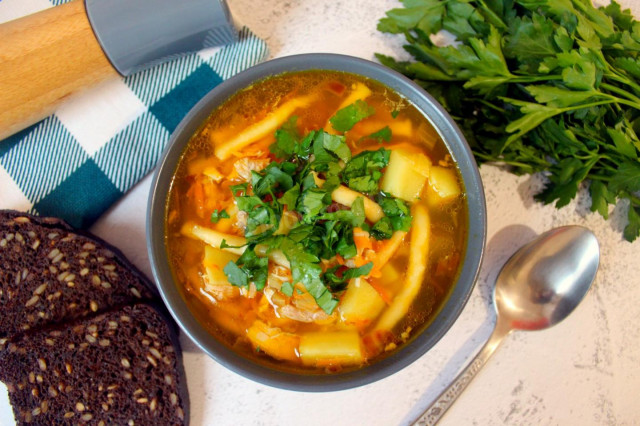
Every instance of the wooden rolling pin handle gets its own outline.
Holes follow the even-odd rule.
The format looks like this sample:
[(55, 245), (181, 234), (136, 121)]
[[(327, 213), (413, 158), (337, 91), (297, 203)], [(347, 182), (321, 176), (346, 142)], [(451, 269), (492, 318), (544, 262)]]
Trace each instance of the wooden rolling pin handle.
[(105, 80), (120, 76), (108, 60), (95, 36), (86, 14), (83, 0), (74, 0), (68, 3), (55, 7), (15, 20), (0, 25), (0, 140), (50, 115), (61, 102), (71, 95)]

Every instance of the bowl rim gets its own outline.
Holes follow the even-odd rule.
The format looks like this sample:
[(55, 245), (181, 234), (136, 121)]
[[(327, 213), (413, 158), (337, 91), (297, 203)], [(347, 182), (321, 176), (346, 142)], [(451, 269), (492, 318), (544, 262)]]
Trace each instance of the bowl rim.
[[(282, 389), (309, 392), (337, 391), (362, 386), (382, 379), (403, 369), (428, 352), (451, 327), (462, 311), (470, 296), (480, 271), (486, 240), (486, 205), (483, 187), (478, 168), (470, 148), (457, 125), (440, 104), (427, 92), (411, 80), (391, 69), (367, 60), (351, 56), (327, 53), (312, 53), (282, 57), (258, 64), (224, 81), (209, 92), (189, 111), (173, 132), (156, 167), (151, 185), (147, 208), (146, 232), (147, 248), (154, 280), (165, 305), (184, 333), (201, 349), (213, 359), (235, 373), (260, 383)], [(279, 370), (257, 363), (239, 355), (212, 336), (192, 315), (174, 280), (165, 249), (164, 222), (167, 197), (177, 163), (191, 137), (212, 111), (240, 90), (256, 82), (276, 74), (317, 69), (342, 71), (363, 76), (379, 82), (399, 93), (421, 111), (439, 133), (457, 164), (465, 185), (467, 200), (469, 225), (463, 265), (454, 288), (430, 324), (402, 348), (384, 359), (356, 370), (329, 375), (299, 374)]]

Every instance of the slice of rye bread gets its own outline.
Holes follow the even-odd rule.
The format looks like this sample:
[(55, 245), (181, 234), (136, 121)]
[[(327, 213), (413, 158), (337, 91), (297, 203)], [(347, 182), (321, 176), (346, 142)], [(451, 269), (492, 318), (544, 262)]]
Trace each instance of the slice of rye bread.
[(174, 425), (188, 424), (188, 398), (181, 356), (174, 328), (159, 310), (147, 304), (136, 304), (78, 320), (72, 323), (53, 326), (47, 329), (25, 333), (14, 339), (0, 356), (0, 379), (7, 385), (11, 402), (18, 424)]
[(27, 330), (75, 319), (116, 306), (152, 299), (157, 295), (155, 288), (119, 251), (93, 235), (75, 230), (63, 221), (55, 218), (38, 217), (15, 211), (0, 210), (0, 312), (0, 351), (11, 337)]

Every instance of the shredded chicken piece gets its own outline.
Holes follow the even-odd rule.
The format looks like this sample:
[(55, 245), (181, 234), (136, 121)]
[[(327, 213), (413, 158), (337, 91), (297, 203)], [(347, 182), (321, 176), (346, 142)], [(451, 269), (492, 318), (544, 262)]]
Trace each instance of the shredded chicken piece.
[(231, 175), (230, 179), (236, 178), (247, 182), (251, 182), (251, 171), (260, 171), (264, 169), (272, 161), (267, 158), (244, 157), (234, 162), (233, 168), (234, 170)]
[(250, 299), (256, 298), (255, 297), (257, 293), (257, 289), (254, 283), (252, 282), (251, 282), (248, 289), (245, 287), (240, 288), (240, 294)]
[(300, 309), (292, 305), (287, 305), (279, 308), (279, 313), (284, 317), (297, 321), (309, 323), (319, 321), (327, 320), (329, 317), (325, 312), (320, 309), (316, 309), (311, 311), (307, 310)]
[(203, 285), (200, 289), (201, 293), (217, 301), (221, 301), (227, 299), (231, 299), (238, 296), (239, 293), (238, 288), (230, 285), (215, 285), (210, 282), (207, 274), (200, 274), (203, 284)]
[(244, 235), (244, 229), (245, 231), (247, 225), (248, 213), (243, 211), (238, 211), (236, 215), (236, 220), (234, 224), (234, 227), (241, 231)]

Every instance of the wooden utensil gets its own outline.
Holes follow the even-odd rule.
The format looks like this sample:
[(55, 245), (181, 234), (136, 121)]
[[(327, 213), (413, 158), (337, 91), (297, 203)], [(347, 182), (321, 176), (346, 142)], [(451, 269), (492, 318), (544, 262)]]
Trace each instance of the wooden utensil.
[(0, 25), (0, 140), (34, 123), (52, 113), (61, 102), (76, 93), (108, 79), (131, 74), (182, 54), (229, 43), (237, 39), (237, 32), (225, 0), (74, 0), (62, 5)]
[(86, 14), (84, 2), (80, 0), (75, 0), (68, 3), (55, 7), (0, 25), (0, 140), (40, 120), (53, 112), (62, 101), (71, 95), (105, 80), (119, 76), (107, 58), (94, 34)]

